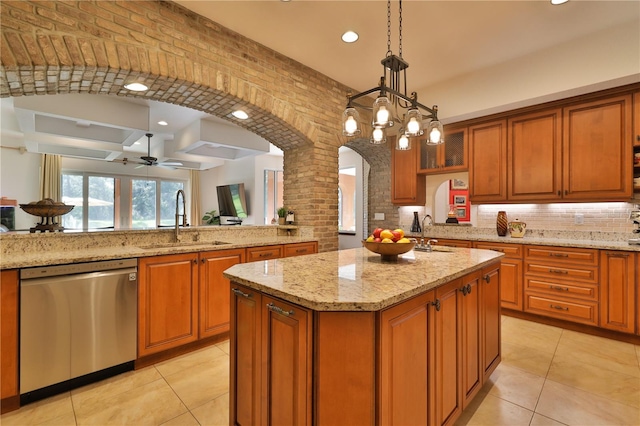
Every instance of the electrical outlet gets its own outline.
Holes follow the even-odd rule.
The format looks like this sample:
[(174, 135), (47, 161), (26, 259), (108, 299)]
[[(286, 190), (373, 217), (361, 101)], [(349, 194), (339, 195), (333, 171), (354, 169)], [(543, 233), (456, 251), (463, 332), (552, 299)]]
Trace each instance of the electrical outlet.
[(384, 220), (385, 218), (385, 214), (383, 213), (374, 213), (374, 220)]
[(577, 225), (582, 225), (584, 222), (584, 215), (580, 213), (576, 213), (574, 216), (574, 223)]

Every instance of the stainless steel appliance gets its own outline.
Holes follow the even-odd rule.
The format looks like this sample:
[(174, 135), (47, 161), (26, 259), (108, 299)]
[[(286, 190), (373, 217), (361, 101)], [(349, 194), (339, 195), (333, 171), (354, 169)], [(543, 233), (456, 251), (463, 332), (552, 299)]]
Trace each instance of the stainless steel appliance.
[[(20, 392), (23, 403), (66, 390), (104, 377), (105, 369), (111, 369), (111, 375), (132, 369), (136, 354), (137, 288), (137, 259), (127, 259), (22, 269), (20, 273), (21, 296), (20, 329)], [(101, 371), (104, 376), (91, 378), (88, 374)], [(30, 394), (38, 390), (45, 392), (42, 396)], [(77, 379), (85, 377), (80, 383)]]

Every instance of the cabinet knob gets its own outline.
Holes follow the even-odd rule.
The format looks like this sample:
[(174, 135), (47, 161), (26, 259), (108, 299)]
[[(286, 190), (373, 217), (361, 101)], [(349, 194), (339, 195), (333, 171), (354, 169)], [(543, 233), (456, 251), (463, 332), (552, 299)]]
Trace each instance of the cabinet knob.
[(431, 305), (435, 306), (436, 311), (440, 311), (441, 307), (441, 303), (439, 299), (437, 299), (433, 302), (431, 302)]
[(488, 274), (483, 277), (484, 281), (487, 281), (485, 282), (490, 283), (491, 279), (491, 276)]

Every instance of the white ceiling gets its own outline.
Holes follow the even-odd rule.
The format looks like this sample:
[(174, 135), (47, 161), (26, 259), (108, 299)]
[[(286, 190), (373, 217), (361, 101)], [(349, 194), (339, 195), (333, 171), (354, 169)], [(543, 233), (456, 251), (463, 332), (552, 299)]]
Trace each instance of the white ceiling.
[[(2, 99), (2, 145), (9, 145), (23, 134), (27, 149), (34, 152), (65, 152), (88, 158), (94, 157), (110, 160), (127, 158), (132, 162), (147, 152), (146, 132), (152, 132), (151, 154), (161, 161), (180, 161), (188, 168), (205, 169), (219, 165), (225, 160), (268, 152), (269, 144), (263, 139), (225, 121), (197, 111), (165, 103), (137, 99), (87, 95), (61, 95), (51, 98), (55, 103), (47, 103), (47, 97), (16, 98), (16, 109), (11, 98)], [(548, 0), (459, 1), (405, 0), (403, 4), (403, 57), (410, 65), (407, 71), (410, 91), (417, 91), (450, 79), (547, 49), (556, 44), (573, 40), (639, 19), (640, 0), (606, 1), (572, 0), (562, 6), (552, 6)], [(382, 73), (380, 61), (387, 53), (386, 1), (276, 0), (237, 1), (177, 0), (179, 4), (359, 91), (375, 87)], [(392, 3), (392, 52), (398, 55), (398, 1)], [(339, 39), (346, 29), (359, 32), (360, 39), (354, 44), (346, 44)], [(170, 125), (163, 127), (156, 123), (165, 119)], [(80, 139), (83, 151), (76, 151)]]

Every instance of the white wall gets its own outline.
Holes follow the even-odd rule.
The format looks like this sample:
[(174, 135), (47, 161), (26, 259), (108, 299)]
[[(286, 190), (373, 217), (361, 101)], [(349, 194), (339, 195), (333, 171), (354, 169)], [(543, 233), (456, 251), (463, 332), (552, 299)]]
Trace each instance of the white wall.
[(356, 231), (355, 235), (339, 234), (339, 249), (343, 249), (361, 247), (362, 245), (361, 241), (364, 239), (363, 234), (364, 209), (363, 204), (363, 158), (353, 150), (344, 147), (340, 149), (339, 158), (339, 168), (356, 167)]
[[(27, 204), (34, 201), (39, 201), (39, 181), (40, 155), (26, 152), (22, 154), (17, 150), (4, 148), (0, 150), (0, 196), (17, 200), (17, 204)], [(33, 226), (39, 222), (38, 218), (28, 214), (16, 206), (15, 211), (15, 223), (16, 229), (27, 229)]]

